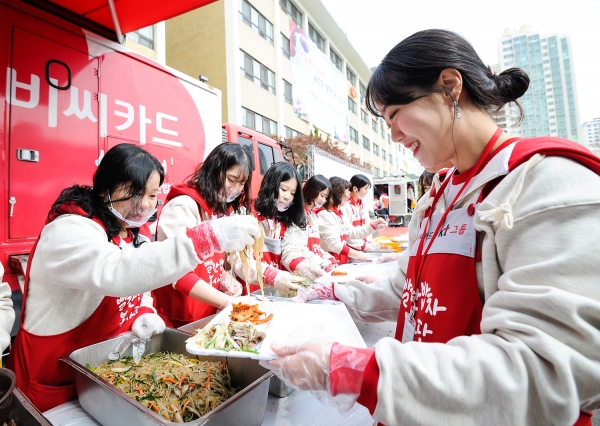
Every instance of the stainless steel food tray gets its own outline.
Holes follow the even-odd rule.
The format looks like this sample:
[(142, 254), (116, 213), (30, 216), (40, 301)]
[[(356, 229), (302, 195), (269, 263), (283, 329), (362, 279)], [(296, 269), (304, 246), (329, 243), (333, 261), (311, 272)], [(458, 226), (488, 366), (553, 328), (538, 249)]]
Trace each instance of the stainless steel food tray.
[[(287, 385), (281, 380), (277, 376), (273, 375), (270, 380), (269, 389), (269, 394), (282, 398), (287, 396), (295, 390), (293, 387)], [(213, 315), (188, 324), (179, 328), (179, 330), (188, 333), (192, 335), (196, 335), (196, 330), (204, 328), (214, 317)], [(272, 287), (264, 287), (265, 297), (276, 300), (285, 300), (283, 297), (271, 296), (279, 293)], [(256, 294), (260, 295), (260, 290), (251, 294)]]
[[(97, 366), (107, 360), (107, 356), (117, 345), (121, 338), (118, 337), (79, 349), (66, 356), (61, 357), (61, 361), (65, 362), (74, 369), (79, 402), (84, 409), (99, 422), (105, 426), (120, 425), (136, 426), (165, 425), (176, 425), (161, 417), (87, 369), (85, 365)], [(234, 396), (201, 418), (186, 424), (195, 426), (202, 425), (218, 426), (239, 425), (260, 426), (264, 420), (271, 372), (259, 365), (258, 361), (241, 358), (213, 357), (197, 357), (202, 360), (215, 361), (226, 361), (233, 385), (238, 391)], [(163, 334), (154, 336), (146, 346), (146, 354), (166, 351), (192, 356), (185, 351), (185, 341), (190, 335), (168, 327)], [(123, 355), (131, 356), (131, 347)]]

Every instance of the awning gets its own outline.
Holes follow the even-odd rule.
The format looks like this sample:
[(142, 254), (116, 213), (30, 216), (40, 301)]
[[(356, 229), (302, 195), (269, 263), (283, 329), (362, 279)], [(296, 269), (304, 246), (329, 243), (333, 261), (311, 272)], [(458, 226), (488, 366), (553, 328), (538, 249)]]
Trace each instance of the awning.
[[(55, 0), (51, 1), (45, 0), (22, 0), (28, 3), (73, 22), (74, 20), (65, 15), (71, 14), (79, 17), (114, 31), (119, 36), (157, 23), (209, 4), (217, 0)], [(115, 16), (111, 16), (111, 8), (114, 8)], [(61, 9), (67, 12), (61, 14)], [(75, 24), (81, 25), (80, 21)]]

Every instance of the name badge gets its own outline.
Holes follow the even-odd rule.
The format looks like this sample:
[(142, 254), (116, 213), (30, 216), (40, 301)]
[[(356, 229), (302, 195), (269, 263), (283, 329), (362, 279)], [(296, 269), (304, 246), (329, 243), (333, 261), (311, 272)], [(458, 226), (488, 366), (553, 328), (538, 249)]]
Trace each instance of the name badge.
[(416, 327), (416, 322), (413, 316), (408, 313), (405, 313), (405, 319), (402, 336), (402, 343), (412, 342), (414, 340), (414, 336)]

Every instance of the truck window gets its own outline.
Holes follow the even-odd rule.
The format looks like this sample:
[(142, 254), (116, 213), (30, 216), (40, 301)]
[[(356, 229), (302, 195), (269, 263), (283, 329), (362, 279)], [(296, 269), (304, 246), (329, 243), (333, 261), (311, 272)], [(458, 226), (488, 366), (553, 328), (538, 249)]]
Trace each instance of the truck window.
[(281, 162), (282, 161), (281, 152), (279, 149), (275, 149), (273, 150), (274, 154), (274, 157), (275, 163)]
[(394, 188), (394, 193), (397, 194), (401, 194), (401, 185), (395, 185)]
[(238, 136), (238, 142), (248, 153), (251, 159), (252, 165), (252, 169), (254, 172), (255, 168), (254, 159), (254, 154), (253, 143), (251, 139), (242, 136)]
[(273, 151), (272, 147), (258, 142), (258, 148), (260, 171), (260, 175), (264, 175), (274, 162)]

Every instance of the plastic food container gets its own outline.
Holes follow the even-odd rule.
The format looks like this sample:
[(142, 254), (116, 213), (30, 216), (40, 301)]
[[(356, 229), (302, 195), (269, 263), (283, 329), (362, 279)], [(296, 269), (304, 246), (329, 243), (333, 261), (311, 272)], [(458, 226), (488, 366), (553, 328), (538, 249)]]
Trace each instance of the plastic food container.
[[(86, 368), (86, 364), (97, 366), (107, 360), (109, 354), (117, 345), (122, 337), (118, 337), (81, 348), (60, 359), (74, 369), (79, 403), (92, 417), (105, 426), (114, 425), (176, 425), (161, 417), (98, 376)], [(258, 361), (241, 358), (215, 357), (197, 357), (202, 360), (213, 361), (226, 361), (231, 378), (232, 386), (237, 389), (237, 393), (219, 406), (201, 418), (185, 424), (196, 426), (205, 424), (210, 426), (240, 424), (252, 426), (258, 426), (262, 424), (265, 415), (271, 372), (259, 365)], [(146, 344), (146, 354), (167, 351), (191, 356), (185, 350), (186, 341), (188, 334), (168, 327), (163, 334), (155, 336)], [(123, 355), (131, 357), (131, 347)]]

